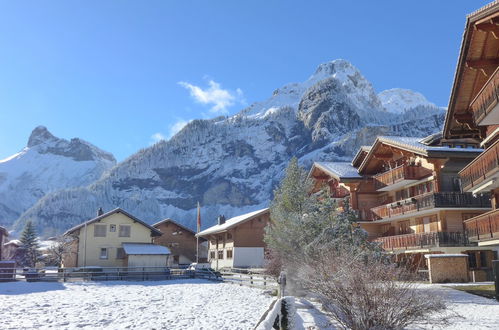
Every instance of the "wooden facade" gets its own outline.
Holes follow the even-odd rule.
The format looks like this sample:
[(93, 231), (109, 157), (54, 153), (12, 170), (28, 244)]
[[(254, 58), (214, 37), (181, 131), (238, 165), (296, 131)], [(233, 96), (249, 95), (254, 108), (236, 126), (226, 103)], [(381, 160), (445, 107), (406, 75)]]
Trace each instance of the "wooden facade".
[[(403, 253), (404, 258), (423, 263), (419, 267), (424, 267), (425, 259), (420, 256), (426, 253), (468, 253), (473, 259), (476, 252), (492, 257), (492, 251), (479, 247), (476, 242), (469, 240), (463, 224), (465, 220), (484, 213), (491, 210), (490, 197), (486, 194), (475, 195), (460, 190), (458, 172), (480, 154), (480, 148), (452, 148), (440, 145), (440, 141), (434, 139), (429, 146), (423, 139), (400, 137), (378, 137), (371, 148), (349, 166), (359, 173), (355, 179), (350, 170), (347, 178), (338, 172), (334, 173), (333, 169), (343, 169), (336, 163), (315, 163), (309, 174), (314, 183), (312, 194), (322, 187), (328, 189), (332, 197), (337, 198), (342, 196), (336, 195), (337, 187), (344, 187), (350, 193), (344, 198), (349, 200), (351, 207), (358, 212), (358, 224), (368, 232), (370, 238), (379, 242), (384, 249), (397, 255)], [(483, 261), (482, 266), (491, 267), (491, 260)], [(325, 164), (333, 171), (325, 171)]]
[(197, 236), (202, 237), (208, 240), (208, 261), (214, 269), (231, 268), (260, 268), (264, 267), (266, 245), (264, 241), (265, 227), (270, 223), (270, 213), (269, 208), (238, 216), (227, 220), (219, 218), (217, 225), (211, 227), (197, 234)]
[(490, 194), (493, 210), (485, 215), (480, 215), (466, 221), (465, 226), (469, 237), (481, 245), (499, 246), (499, 229), (497, 225), (497, 219), (499, 215), (499, 2), (494, 2), (469, 15), (467, 19), (453, 87), (443, 133), (447, 143), (458, 143), (467, 138), (485, 149), (478, 157), (460, 171), (463, 191), (475, 194)]
[[(162, 235), (153, 238), (153, 243), (167, 247), (171, 251), (171, 255), (170, 259), (171, 265), (177, 266), (182, 265), (187, 265), (196, 261), (197, 246), (196, 248), (197, 240), (194, 231), (178, 223), (171, 219), (166, 219), (152, 225), (152, 226), (162, 232)], [(206, 249), (204, 242), (206, 242), (205, 238), (200, 238), (199, 241), (200, 246), (199, 251), (200, 251), (199, 262), (203, 263), (207, 262)]]
[(0, 226), (0, 260), (4, 260), (2, 259), (6, 258), (6, 254), (4, 251), (4, 244), (7, 242), (8, 232), (4, 227)]

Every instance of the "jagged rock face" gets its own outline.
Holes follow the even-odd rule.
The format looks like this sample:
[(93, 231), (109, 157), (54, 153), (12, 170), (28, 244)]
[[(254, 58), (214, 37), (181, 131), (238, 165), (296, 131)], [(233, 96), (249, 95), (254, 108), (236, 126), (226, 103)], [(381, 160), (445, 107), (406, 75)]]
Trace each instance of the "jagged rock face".
[(69, 141), (55, 137), (43, 125), (35, 128), (29, 138), (27, 146), (20, 152), (4, 160), (0, 160), (0, 224), (9, 226), (25, 211), (47, 194), (61, 189), (85, 186), (99, 179), (103, 173), (116, 164), (114, 157), (109, 153), (105, 152), (86, 142), (79, 139), (73, 139)]
[(162, 141), (137, 153), (115, 167), (99, 180), (89, 186), (55, 192), (44, 196), (18, 219), (15, 226), (20, 229), (27, 219), (34, 220), (45, 235), (60, 232), (76, 224), (95, 216), (95, 212), (100, 205), (106, 210), (119, 206), (150, 223), (169, 217), (191, 227), (195, 226), (196, 203), (201, 201), (203, 228), (213, 224), (218, 214), (224, 214), (228, 217), (268, 206), (274, 188), (281, 178), (290, 158), (296, 155), (304, 166), (309, 166), (313, 160), (349, 160), (361, 145), (372, 143), (377, 135), (396, 135), (425, 136), (440, 130), (444, 117), (444, 110), (418, 101), (416, 107), (405, 107), (403, 114), (388, 111), (368, 81), (348, 61), (336, 60), (319, 66), (316, 72), (305, 82), (289, 84), (276, 90), (268, 100), (255, 103), (233, 116), (193, 121), (168, 141)]

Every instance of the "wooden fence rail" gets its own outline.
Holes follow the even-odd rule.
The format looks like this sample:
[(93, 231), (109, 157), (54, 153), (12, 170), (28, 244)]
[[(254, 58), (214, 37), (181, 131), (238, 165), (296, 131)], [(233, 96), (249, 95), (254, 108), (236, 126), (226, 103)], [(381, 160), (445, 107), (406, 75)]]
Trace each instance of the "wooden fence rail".
[(81, 281), (112, 281), (121, 280), (136, 281), (159, 280), (167, 280), (196, 278), (222, 282), (266, 289), (277, 289), (278, 285), (275, 279), (269, 275), (261, 274), (246, 274), (226, 271), (221, 273), (208, 269), (194, 270), (163, 267), (88, 267), (84, 268), (44, 268), (36, 269), (16, 268), (15, 271), (9, 274), (9, 278), (3, 280), (25, 280), (30, 282), (41, 281), (58, 281), (62, 282)]

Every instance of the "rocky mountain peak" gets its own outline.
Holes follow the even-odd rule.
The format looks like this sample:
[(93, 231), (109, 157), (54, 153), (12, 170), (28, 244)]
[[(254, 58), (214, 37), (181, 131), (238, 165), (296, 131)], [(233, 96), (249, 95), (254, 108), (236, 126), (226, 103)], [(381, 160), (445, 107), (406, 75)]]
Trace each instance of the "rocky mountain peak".
[(40, 144), (47, 142), (53, 141), (57, 141), (58, 140), (55, 136), (51, 134), (45, 126), (37, 126), (32, 132), (29, 138), (28, 142), (27, 147), (33, 147)]

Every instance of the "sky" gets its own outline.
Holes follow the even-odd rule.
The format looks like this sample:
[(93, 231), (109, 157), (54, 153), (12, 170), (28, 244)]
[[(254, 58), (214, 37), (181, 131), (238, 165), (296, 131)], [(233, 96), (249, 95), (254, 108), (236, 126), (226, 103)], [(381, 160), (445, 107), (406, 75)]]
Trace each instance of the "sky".
[(115, 0), (101, 1), (14, 1), (0, 0), (0, 160), (25, 148), (30, 132), (38, 125), (44, 125), (56, 136), (67, 139), (79, 137), (113, 154), (120, 161), (160, 139), (167, 139), (190, 120), (234, 114), (253, 102), (268, 98), (274, 90), (288, 83), (305, 81), (319, 64), (340, 58), (351, 61), (373, 85), (377, 92), (392, 88), (408, 88), (422, 93), (430, 101), (440, 106), (447, 106), (465, 22), (466, 15), (490, 2), (465, 0), (379, 1), (335, 1), (331, 0), (283, 1), (265, 0), (229, 1), (138, 1)]

